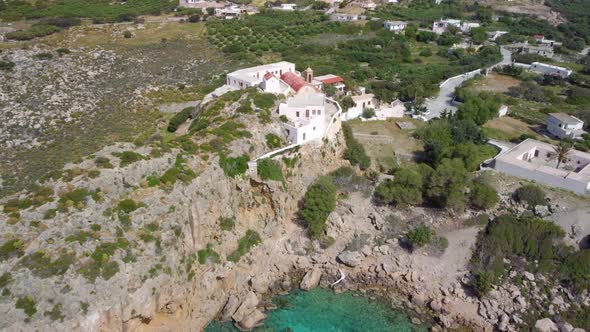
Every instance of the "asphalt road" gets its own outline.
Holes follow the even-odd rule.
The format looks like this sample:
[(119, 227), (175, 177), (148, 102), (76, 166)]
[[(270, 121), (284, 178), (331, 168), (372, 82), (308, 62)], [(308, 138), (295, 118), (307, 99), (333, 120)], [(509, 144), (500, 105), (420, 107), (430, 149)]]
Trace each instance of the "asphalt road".
[[(456, 111), (457, 109), (452, 103), (454, 96), (455, 89), (463, 84), (462, 83), (478, 74), (474, 73), (469, 75), (465, 74), (447, 81), (441, 85), (439, 93), (436, 97), (430, 98), (426, 100), (425, 105), (430, 112), (430, 113), (423, 116), (428, 120), (439, 117), (444, 110), (450, 111), (452, 113)], [(490, 67), (493, 68), (497, 66), (511, 64), (512, 61), (511, 54), (508, 50), (501, 48), (502, 57), (503, 57), (502, 61)]]

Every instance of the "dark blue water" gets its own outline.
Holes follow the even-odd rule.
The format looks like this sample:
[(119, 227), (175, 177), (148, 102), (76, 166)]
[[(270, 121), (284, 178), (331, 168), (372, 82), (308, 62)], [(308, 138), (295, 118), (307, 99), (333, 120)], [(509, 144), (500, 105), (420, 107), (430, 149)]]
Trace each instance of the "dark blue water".
[[(393, 310), (387, 306), (377, 301), (373, 301), (363, 296), (355, 296), (351, 293), (336, 294), (330, 290), (322, 289), (316, 289), (308, 292), (296, 291), (288, 295), (275, 297), (273, 302), (279, 306), (278, 310), (267, 311), (268, 316), (264, 326), (256, 329), (255, 331), (275, 332), (372, 332), (385, 332), (428, 331), (427, 326), (421, 326), (412, 324), (407, 316)], [(222, 323), (214, 321), (206, 328), (204, 332), (229, 332), (240, 331), (230, 322)]]

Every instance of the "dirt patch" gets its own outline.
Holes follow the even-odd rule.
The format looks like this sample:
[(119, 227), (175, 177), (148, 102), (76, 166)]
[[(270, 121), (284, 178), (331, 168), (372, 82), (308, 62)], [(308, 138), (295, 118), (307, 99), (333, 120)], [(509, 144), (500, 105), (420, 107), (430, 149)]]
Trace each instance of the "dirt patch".
[(492, 7), (497, 10), (512, 13), (531, 15), (541, 19), (545, 20), (554, 26), (558, 26), (559, 24), (566, 23), (567, 19), (560, 13), (553, 10), (549, 7), (545, 5), (535, 4), (531, 4), (505, 5), (505, 3), (501, 3), (499, 4), (494, 4)]
[(474, 87), (476, 91), (483, 91), (499, 93), (504, 93), (508, 91), (512, 87), (518, 86), (521, 82), (521, 81), (512, 77), (495, 73), (491, 73), (482, 80), (476, 83)]

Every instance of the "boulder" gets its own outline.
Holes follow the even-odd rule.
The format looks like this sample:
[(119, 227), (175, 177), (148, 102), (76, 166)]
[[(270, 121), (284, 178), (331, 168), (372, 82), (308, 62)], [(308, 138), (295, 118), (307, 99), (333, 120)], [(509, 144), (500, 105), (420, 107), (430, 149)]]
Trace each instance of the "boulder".
[(350, 267), (355, 267), (361, 264), (362, 261), (364, 257), (364, 255), (358, 252), (354, 251), (344, 251), (337, 256), (338, 260), (342, 263)]
[(222, 312), (221, 319), (223, 321), (227, 321), (231, 319), (233, 314), (236, 312), (240, 303), (238, 298), (234, 295), (230, 295), (224, 307)]
[(500, 318), (500, 320), (497, 327), (499, 331), (507, 331), (508, 329), (509, 321), (509, 317), (508, 315), (504, 313)]
[(254, 292), (250, 291), (246, 295), (242, 300), (240, 305), (236, 311), (232, 316), (233, 320), (237, 322), (241, 322), (247, 316), (253, 312), (256, 308), (259, 302), (257, 297)]
[(545, 319), (538, 320), (536, 321), (535, 326), (535, 331), (540, 332), (558, 332), (559, 330), (558, 326), (552, 320), (548, 318), (543, 318)]
[(523, 275), (526, 279), (530, 281), (534, 281), (535, 280), (535, 276), (531, 273), (526, 271), (523, 274)]
[(300, 287), (303, 290), (310, 290), (317, 287), (319, 284), (322, 274), (321, 268), (315, 267), (314, 268), (306, 273), (301, 282)]
[(546, 205), (536, 205), (534, 208), (534, 214), (539, 217), (545, 217), (551, 214), (550, 210), (549, 209)]
[(560, 332), (572, 332), (574, 330), (574, 326), (566, 322), (564, 322), (560, 324), (559, 327)]
[(261, 326), (263, 322), (266, 317), (266, 315), (256, 308), (255, 310), (250, 313), (237, 323), (238, 327), (244, 330), (250, 330), (256, 327)]

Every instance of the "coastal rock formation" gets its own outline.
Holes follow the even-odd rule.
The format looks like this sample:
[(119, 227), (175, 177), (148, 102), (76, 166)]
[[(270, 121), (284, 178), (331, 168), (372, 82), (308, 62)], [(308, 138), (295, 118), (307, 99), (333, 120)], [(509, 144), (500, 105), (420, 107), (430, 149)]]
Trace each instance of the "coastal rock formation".
[(319, 285), (322, 274), (322, 270), (318, 267), (314, 267), (314, 268), (306, 273), (301, 282), (300, 287), (303, 290), (310, 290), (317, 287)]
[(354, 251), (345, 251), (338, 255), (338, 260), (344, 264), (350, 267), (355, 267), (361, 264), (362, 260), (363, 260), (364, 256), (362, 253)]

